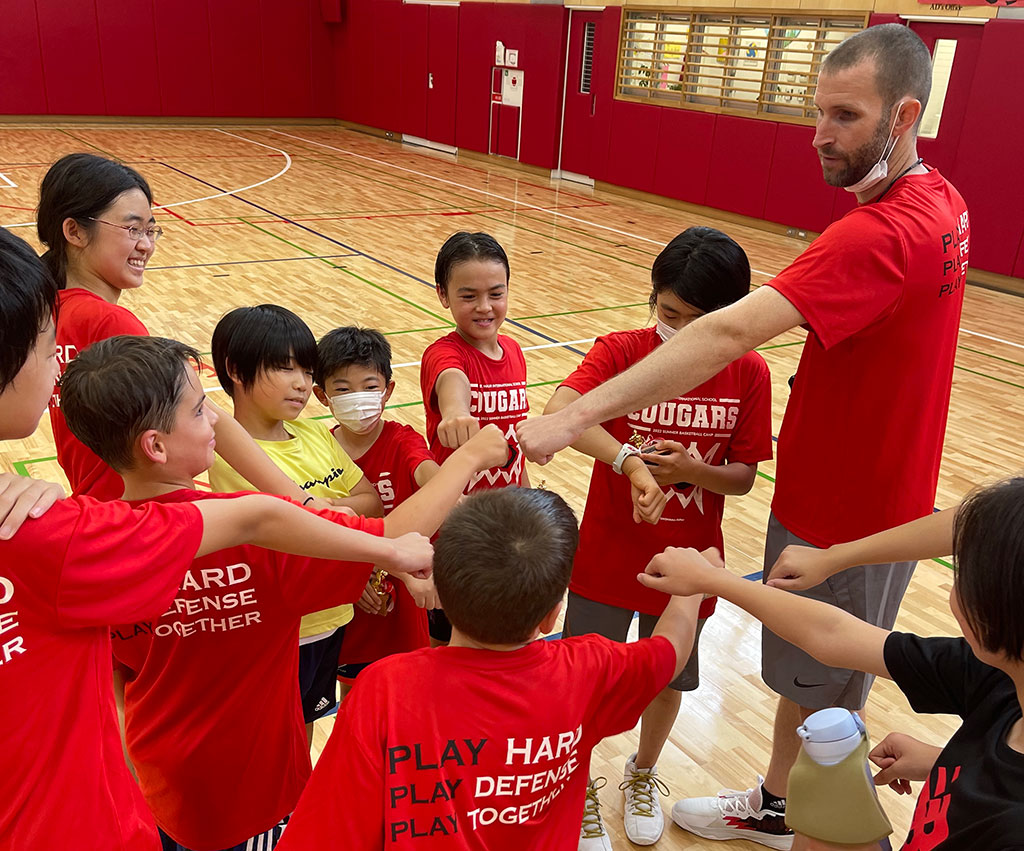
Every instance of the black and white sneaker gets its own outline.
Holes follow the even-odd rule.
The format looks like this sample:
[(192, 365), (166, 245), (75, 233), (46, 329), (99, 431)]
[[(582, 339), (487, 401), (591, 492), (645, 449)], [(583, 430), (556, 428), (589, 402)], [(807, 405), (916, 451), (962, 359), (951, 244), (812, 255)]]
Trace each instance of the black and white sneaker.
[(791, 850), (794, 833), (785, 825), (785, 811), (763, 807), (761, 788), (763, 778), (759, 776), (755, 787), (744, 791), (721, 790), (716, 797), (706, 797), (683, 799), (673, 804), (672, 819), (677, 825), (700, 837), (715, 840), (745, 839), (775, 849)]

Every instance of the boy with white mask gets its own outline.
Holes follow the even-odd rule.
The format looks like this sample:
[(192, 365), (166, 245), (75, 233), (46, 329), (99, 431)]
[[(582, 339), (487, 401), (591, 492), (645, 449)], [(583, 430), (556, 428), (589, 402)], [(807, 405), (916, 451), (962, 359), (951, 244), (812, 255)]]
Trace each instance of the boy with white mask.
[[(340, 449), (355, 460), (378, 492), (386, 515), (429, 482), (440, 469), (422, 436), (410, 426), (382, 418), (383, 410), (394, 390), (390, 345), (380, 331), (349, 326), (332, 330), (318, 342), (313, 392), (321, 403), (330, 408), (339, 425), (331, 430)], [(394, 653), (411, 651), (429, 645), (427, 610), (436, 601), (420, 594), (416, 600), (401, 585), (394, 587), (379, 581), (371, 582), (346, 633), (341, 652), (343, 679), (354, 679), (367, 664)]]
[[(305, 322), (291, 311), (277, 305), (266, 304), (233, 309), (218, 322), (212, 337), (212, 358), (218, 379), (233, 403), (233, 415), (270, 458), (311, 498), (318, 497), (333, 500), (341, 509), (361, 516), (383, 516), (383, 507), (374, 488), (321, 422), (299, 418), (311, 393), (316, 356), (316, 340)], [(299, 676), (304, 718), (310, 738), (313, 723), (336, 706), (336, 672), (344, 629), (354, 616), (353, 605), (342, 605), (305, 616), (300, 627)], [(218, 459), (208, 472), (211, 486), (218, 493), (257, 490), (225, 462)], [(415, 580), (429, 586), (427, 580)]]

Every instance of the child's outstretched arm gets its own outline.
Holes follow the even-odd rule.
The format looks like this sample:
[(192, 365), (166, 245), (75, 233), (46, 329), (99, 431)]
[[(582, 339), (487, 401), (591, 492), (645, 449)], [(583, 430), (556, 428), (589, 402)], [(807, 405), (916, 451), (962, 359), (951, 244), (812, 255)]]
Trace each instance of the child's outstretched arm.
[(468, 377), (461, 369), (449, 368), (442, 371), (435, 382), (434, 392), (436, 393), (441, 420), (438, 426), (437, 435), (442, 446), (455, 449), (468, 441), (480, 428), (479, 421), (471, 415), (471, 390)]
[(0, 474), (0, 540), (7, 540), (14, 535), (26, 519), (40, 517), (59, 499), (65, 498), (66, 493), (61, 485), (29, 477), (4, 472)]
[(334, 499), (331, 501), (333, 505), (346, 507), (350, 509), (357, 515), (367, 517), (384, 517), (384, 508), (377, 490), (364, 474), (351, 490), (348, 497)]
[(344, 561), (372, 563), (393, 573), (408, 573), (426, 578), (431, 572), (433, 549), (427, 538), (415, 533), (401, 534), (392, 538), (380, 537), (336, 524), (283, 499), (261, 494), (248, 494), (237, 498), (200, 500), (193, 503), (203, 516), (203, 533), (197, 557), (228, 547), (249, 544), (295, 555)]
[(474, 473), (507, 463), (509, 449), (508, 444), (500, 429), (492, 424), (481, 429), (446, 460), (427, 484), (395, 508), (384, 520), (386, 536), (394, 537), (410, 532), (431, 535), (436, 531), (459, 499)]
[(696, 633), (696, 628), (702, 596), (698, 594), (689, 596), (672, 596), (654, 628), (652, 636), (663, 636), (673, 644), (676, 652), (676, 663), (673, 680), (681, 673), (691, 655)]
[[(648, 467), (638, 455), (626, 457), (621, 466), (622, 472), (630, 480), (634, 507), (633, 518), (635, 522), (657, 523), (667, 503), (667, 495), (658, 484)], [(611, 466), (623, 446), (603, 426), (597, 425), (588, 429), (575, 441), (571, 444), (572, 448)], [(567, 386), (559, 386), (543, 410), (545, 415), (561, 410), (583, 395)]]
[(713, 565), (694, 549), (670, 548), (655, 557), (638, 579), (644, 586), (678, 595), (706, 594), (722, 597), (745, 610), (782, 638), (797, 646), (826, 665), (866, 672), (891, 679), (884, 660), (884, 644), (890, 632), (867, 623), (836, 607), (747, 580)]
[(785, 548), (769, 572), (768, 585), (789, 590), (800, 590), (816, 586), (831, 576), (853, 566), (883, 564), (939, 557), (951, 553), (953, 548), (953, 524), (956, 508), (937, 512), (901, 525), (852, 542), (834, 545), (826, 549), (791, 545)]

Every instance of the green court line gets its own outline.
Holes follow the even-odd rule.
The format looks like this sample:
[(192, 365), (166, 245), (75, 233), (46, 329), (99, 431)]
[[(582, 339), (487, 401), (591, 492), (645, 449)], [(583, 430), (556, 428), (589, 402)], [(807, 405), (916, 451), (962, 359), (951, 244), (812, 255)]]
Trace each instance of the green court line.
[(57, 460), (57, 456), (49, 456), (44, 457), (13, 462), (12, 466), (17, 475), (25, 477), (31, 477), (28, 468), (29, 465)]
[(758, 469), (757, 471), (757, 475), (768, 480), (773, 483), (777, 480), (772, 476)]
[(931, 560), (936, 562), (952, 570), (954, 567), (952, 563), (945, 559), (936, 557), (931, 559)]
[[(416, 192), (393, 184), (379, 178), (369, 177), (362, 171), (354, 171), (317, 159), (312, 159), (311, 161), (348, 175), (387, 187), (399, 192), (409, 194), (426, 199), (443, 208), (454, 209), (460, 209), (459, 205), (450, 203), (438, 198), (432, 197), (420, 192)], [(365, 170), (388, 174), (371, 166), (367, 166)], [(464, 196), (459, 196), (455, 193), (451, 193), (465, 200)], [(481, 203), (476, 200), (476, 204)]]
[(89, 142), (61, 128), (57, 128), (57, 131), (77, 141), (102, 153), (111, 159), (122, 164), (123, 160), (112, 153)]
[(1024, 363), (1019, 362), (1017, 361), (965, 346), (961, 344), (958, 344), (958, 348), (993, 359), (1006, 363), (1020, 367), (1024, 367)]
[(954, 369), (960, 370), (982, 377), (1024, 390), (1024, 385), (978, 371), (961, 366), (955, 364)]
[(247, 225), (273, 238), (281, 241), (297, 250), (316, 258), (327, 265), (376, 289), (396, 299), (444, 324), (442, 327), (453, 328), (455, 324), (445, 317), (419, 305), (412, 301), (352, 271), (325, 259), (317, 257), (316, 254), (280, 236), (245, 219), (240, 219)]
[(601, 311), (614, 310), (637, 307), (648, 307), (648, 302), (642, 302), (632, 304), (616, 305), (574, 310), (543, 314), (532, 315), (509, 318), (509, 320), (518, 322), (533, 319), (559, 317)]
[(444, 330), (449, 330), (453, 328), (455, 324), (451, 323), (446, 325), (426, 328), (409, 329), (405, 330), (381, 332), (384, 336), (390, 336), (403, 334), (416, 333)]
[(758, 347), (753, 351), (763, 351), (781, 348), (802, 345), (806, 341), (802, 340), (794, 341), (784, 343), (767, 345), (765, 346)]

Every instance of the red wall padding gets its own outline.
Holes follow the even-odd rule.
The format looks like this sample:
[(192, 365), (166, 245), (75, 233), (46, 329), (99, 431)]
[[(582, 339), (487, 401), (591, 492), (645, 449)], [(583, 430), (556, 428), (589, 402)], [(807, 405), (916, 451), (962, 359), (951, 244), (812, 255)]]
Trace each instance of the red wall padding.
[[(46, 113), (61, 115), (107, 115), (99, 43), (98, 28), (95, 5), (91, 3), (69, 3), (64, 0), (36, 0), (43, 68), (47, 96)], [(106, 57), (108, 62), (119, 64), (115, 55)], [(138, 84), (138, 79), (132, 78), (130, 84), (127, 80), (120, 85)], [(131, 67), (122, 67), (126, 77), (130, 75)]]
[(1024, 135), (1024, 65), (1019, 60), (1024, 38), (1024, 21), (996, 19), (984, 24), (981, 49), (966, 110), (961, 119), (960, 145), (950, 178), (967, 201), (971, 220), (970, 262), (974, 267), (1002, 274), (1012, 274), (1017, 261), (1024, 227), (1024, 174), (1015, 149)]
[[(125, 15), (125, 6), (122, 0), (96, 0), (96, 7), (100, 53), (106, 60), (101, 65), (107, 112), (112, 115), (129, 115), (154, 116), (163, 114), (161, 87), (159, 81), (154, 16), (152, 5), (142, 3), (135, 7), (130, 15)], [(147, 91), (141, 95), (136, 89), (140, 81), (148, 81)]]
[(662, 108), (655, 164), (654, 188), (657, 193), (695, 204), (705, 204), (715, 121), (715, 116), (707, 112)]
[(763, 215), (765, 219), (807, 230), (822, 232), (831, 220), (836, 190), (824, 183), (819, 159), (812, 144), (815, 132), (813, 127), (791, 124), (778, 124), (769, 174), (768, 186)]
[(773, 122), (719, 115), (716, 118), (705, 204), (721, 209), (759, 218), (763, 216), (776, 133), (778, 125)]
[(0, 114), (44, 114), (48, 111), (38, 28), (34, 3), (16, 3), (5, 6), (3, 22), (3, 35), (0, 39)]
[(402, 133), (424, 138), (427, 134), (428, 59), (429, 53), (429, 6), (416, 4), (401, 6), (399, 38), (400, 54), (398, 58), (400, 63), (399, 120), (397, 127)]
[[(170, 5), (153, 0), (141, 0), (129, 8), (113, 0), (70, 2), (63, 0), (10, 0), (4, 5), (0, 50), (0, 114), (30, 114), (300, 117), (328, 117), (335, 113), (332, 40), (332, 27), (324, 23), (319, 0), (181, 0)], [(144, 84), (148, 87), (140, 94), (132, 89)]]
[(611, 113), (611, 127), (607, 160), (603, 179), (614, 184), (648, 192), (656, 192), (655, 177), (655, 143), (659, 136), (663, 109), (645, 104), (640, 104), (622, 101), (613, 101)]

